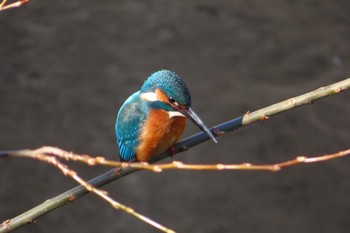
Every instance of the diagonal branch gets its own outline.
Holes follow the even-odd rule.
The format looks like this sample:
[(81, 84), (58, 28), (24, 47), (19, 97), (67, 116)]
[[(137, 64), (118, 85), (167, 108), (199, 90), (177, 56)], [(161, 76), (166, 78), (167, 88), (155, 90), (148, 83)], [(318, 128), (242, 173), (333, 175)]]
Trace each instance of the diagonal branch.
[[(59, 161), (56, 157), (61, 158), (53, 153), (69, 153), (57, 148), (48, 147), (44, 147), (37, 150), (21, 150), (8, 153), (9, 156), (14, 157), (23, 157), (35, 159), (52, 165), (60, 170), (65, 175), (70, 177), (90, 192), (94, 193), (110, 204), (113, 208), (122, 210), (131, 215), (143, 221), (164, 232), (173, 233), (175, 232), (170, 229), (165, 227), (151, 219), (137, 212), (131, 208), (120, 203), (111, 198), (106, 191), (101, 190), (93, 186), (84, 180), (74, 171), (68, 168), (68, 166)], [(5, 221), (0, 225), (7, 231), (12, 231), (11, 226), (9, 226), (10, 221)], [(72, 196), (68, 197), (73, 200), (76, 197)], [(47, 154), (53, 154), (52, 156)]]
[(12, 8), (15, 8), (20, 6), (24, 4), (25, 3), (29, 2), (29, 0), (20, 0), (13, 3), (7, 4), (6, 6), (7, 0), (3, 0), (0, 4), (0, 11)]
[[(337, 94), (342, 91), (350, 88), (350, 78), (330, 85), (278, 103), (251, 113), (246, 113), (245, 115), (216, 126), (211, 129), (215, 136), (219, 136), (226, 133), (252, 123), (268, 119), (272, 116), (299, 106), (310, 104), (315, 101), (330, 95)], [(38, 217), (52, 211), (81, 197), (89, 192), (84, 186), (78, 186), (45, 202), (22, 214), (10, 220), (5, 221), (0, 227), (0, 233), (9, 231), (31, 222)], [(137, 171), (141, 168), (124, 165), (124, 168), (115, 168), (87, 182), (94, 187), (99, 187)], [(179, 153), (208, 140), (210, 138), (205, 134), (201, 132), (181, 141), (174, 146), (175, 153)], [(297, 159), (277, 164), (280, 167), (290, 166), (300, 163), (306, 163), (316, 161), (315, 158), (298, 157)], [(170, 156), (170, 152), (165, 152), (155, 157), (149, 163), (154, 163)], [(10, 156), (14, 151), (0, 152), (0, 157)], [(326, 160), (327, 158), (331, 159), (334, 155), (328, 155), (319, 159), (319, 161)], [(350, 153), (348, 151), (339, 152), (339, 157)]]

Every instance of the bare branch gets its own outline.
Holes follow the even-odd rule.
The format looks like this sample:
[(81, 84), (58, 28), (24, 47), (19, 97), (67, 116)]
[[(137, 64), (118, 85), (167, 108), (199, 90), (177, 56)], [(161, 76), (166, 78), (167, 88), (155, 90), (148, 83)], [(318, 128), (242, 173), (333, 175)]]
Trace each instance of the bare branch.
[[(65, 154), (69, 153), (60, 149), (51, 147), (44, 147), (37, 150), (25, 150), (15, 151), (8, 154), (8, 156), (15, 157), (25, 157), (35, 159), (52, 165), (59, 169), (63, 174), (72, 178), (90, 192), (94, 193), (103, 199), (110, 204), (113, 208), (122, 210), (164, 232), (174, 233), (174, 231), (165, 227), (158, 223), (143, 215), (142, 215), (131, 208), (124, 205), (116, 201), (110, 197), (106, 191), (96, 188), (84, 180), (74, 171), (68, 168), (68, 166), (60, 162), (56, 157), (48, 155), (46, 154), (53, 154), (58, 155), (62, 153)], [(11, 225), (11, 221), (5, 220), (1, 225), (0, 231), (2, 231), (2, 228), (6, 230), (4, 232), (11, 231), (13, 226)], [(71, 195), (68, 197), (72, 200), (75, 200), (77, 198)]]
[(8, 0), (3, 0), (0, 4), (0, 11), (8, 9), (13, 8), (19, 7), (25, 3), (29, 2), (29, 0), (20, 0), (16, 2), (6, 5), (7, 1)]
[[(150, 170), (159, 171), (163, 169), (194, 169), (194, 166), (198, 166), (196, 170), (205, 170), (214, 169), (207, 166), (215, 166), (215, 170), (231, 169), (238, 170), (236, 169), (252, 170), (253, 167), (256, 170), (268, 170), (275, 171), (285, 167), (301, 163), (319, 162), (347, 155), (350, 153), (349, 150), (344, 151), (334, 154), (310, 158), (304, 157), (297, 157), (296, 159), (280, 163), (269, 165), (253, 165), (249, 164), (227, 165), (187, 165), (177, 162), (161, 165), (153, 165), (146, 163), (123, 163), (112, 161), (108, 161), (100, 157), (93, 158), (87, 155), (79, 155), (75, 158), (73, 153), (67, 152), (57, 148), (48, 147), (38, 148), (39, 153), (43, 153), (49, 156), (55, 155), (62, 159), (78, 161), (84, 162), (90, 165), (97, 164), (102, 164), (112, 166), (118, 166), (121, 168), (115, 168), (89, 181), (88, 184), (94, 187), (99, 187), (130, 174), (142, 168)], [(274, 115), (302, 105), (309, 104), (324, 97), (339, 93), (344, 90), (350, 88), (350, 78), (342, 81), (287, 100), (270, 106), (251, 113), (247, 113), (242, 116), (219, 125), (211, 129), (215, 136), (219, 136), (223, 134), (234, 130), (246, 125), (263, 120), (265, 120)], [(10, 220), (6, 220), (0, 227), (0, 233), (9, 231), (31, 222), (38, 217), (45, 214), (78, 198), (90, 192), (85, 186), (81, 185), (65, 192)], [(201, 132), (181, 141), (174, 146), (175, 153), (179, 153), (184, 151), (209, 139), (207, 135)], [(15, 156), (22, 156), (26, 153), (34, 153), (30, 150), (24, 150), (20, 151), (0, 151), (0, 157)], [(170, 152), (166, 152), (153, 158), (149, 163), (154, 163), (170, 156)], [(51, 150), (48, 154), (46, 150)]]
[(175, 169), (180, 170), (255, 170), (278, 171), (285, 167), (291, 166), (303, 163), (312, 163), (321, 162), (346, 156), (350, 154), (350, 149), (342, 151), (332, 154), (313, 157), (299, 156), (291, 160), (273, 164), (266, 164), (260, 165), (248, 163), (236, 164), (185, 164), (179, 161), (174, 161), (170, 163), (162, 164), (152, 164), (145, 162), (131, 162), (133, 163), (108, 160), (101, 156), (95, 157), (87, 155), (74, 154), (74, 153), (63, 150), (59, 148), (45, 146), (35, 150), (22, 150), (6, 152), (7, 156), (16, 157), (25, 157), (39, 160), (50, 163), (61, 169), (64, 174), (70, 176), (91, 191), (92, 187), (88, 184), (84, 184), (80, 182), (66, 170), (64, 170), (58, 166), (59, 161), (52, 156), (63, 159), (82, 162), (91, 166), (100, 165), (121, 168), (130, 168), (148, 170), (155, 172), (161, 172), (165, 170)]
[(295, 97), (289, 99), (259, 110), (251, 113), (246, 114), (243, 119), (243, 125), (245, 125), (259, 121), (269, 119), (270, 116), (283, 112), (287, 110), (307, 104), (311, 104), (315, 101), (330, 95), (337, 94), (344, 90), (349, 89), (350, 85), (350, 78), (344, 80), (337, 83), (323, 87), (308, 93)]

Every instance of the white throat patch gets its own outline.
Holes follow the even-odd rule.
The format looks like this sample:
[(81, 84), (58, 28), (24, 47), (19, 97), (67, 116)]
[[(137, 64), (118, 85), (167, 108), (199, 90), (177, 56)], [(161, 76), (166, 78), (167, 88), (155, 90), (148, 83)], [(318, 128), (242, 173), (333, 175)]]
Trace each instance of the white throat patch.
[(153, 102), (158, 100), (156, 94), (157, 93), (151, 92), (147, 92), (145, 93), (141, 93), (140, 97), (142, 98), (140, 99), (144, 99), (142, 100)]
[(181, 112), (175, 111), (169, 111), (167, 112), (169, 116), (169, 118), (170, 118), (178, 116), (179, 117), (185, 117)]

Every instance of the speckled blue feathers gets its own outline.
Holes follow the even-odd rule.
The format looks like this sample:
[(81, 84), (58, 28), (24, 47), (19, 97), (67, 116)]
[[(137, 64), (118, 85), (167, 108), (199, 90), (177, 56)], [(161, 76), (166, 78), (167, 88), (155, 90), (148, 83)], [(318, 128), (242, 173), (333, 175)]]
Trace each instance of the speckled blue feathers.
[(155, 89), (158, 88), (165, 92), (166, 95), (172, 97), (180, 104), (187, 107), (191, 107), (191, 97), (188, 89), (184, 81), (174, 72), (167, 70), (162, 70), (152, 74), (145, 82), (142, 87), (140, 92), (154, 92)]
[(131, 160), (135, 158), (135, 151), (139, 143), (139, 135), (142, 128), (147, 118), (148, 114), (147, 107), (145, 103), (144, 104), (140, 97), (140, 92), (138, 91), (128, 98), (124, 103), (120, 109), (117, 117), (115, 131), (116, 129), (116, 135), (118, 140), (118, 144), (120, 156), (122, 160), (127, 161)]

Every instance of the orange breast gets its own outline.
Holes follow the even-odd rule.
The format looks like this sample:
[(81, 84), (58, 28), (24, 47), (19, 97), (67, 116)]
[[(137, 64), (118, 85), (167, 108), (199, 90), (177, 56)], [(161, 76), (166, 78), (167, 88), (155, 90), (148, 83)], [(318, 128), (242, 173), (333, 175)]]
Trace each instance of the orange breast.
[(177, 116), (170, 118), (167, 112), (163, 110), (151, 110), (149, 117), (141, 134), (140, 139), (140, 143), (136, 150), (136, 156), (137, 160), (141, 162), (150, 160), (149, 159), (153, 156), (161, 153), (165, 151), (173, 145), (179, 138), (183, 131), (185, 127), (186, 119), (185, 117)]

